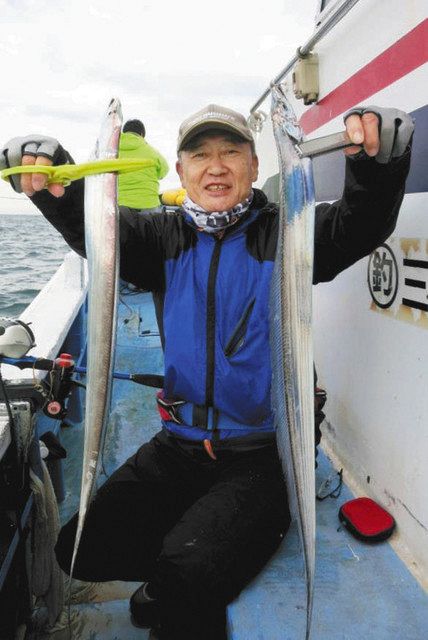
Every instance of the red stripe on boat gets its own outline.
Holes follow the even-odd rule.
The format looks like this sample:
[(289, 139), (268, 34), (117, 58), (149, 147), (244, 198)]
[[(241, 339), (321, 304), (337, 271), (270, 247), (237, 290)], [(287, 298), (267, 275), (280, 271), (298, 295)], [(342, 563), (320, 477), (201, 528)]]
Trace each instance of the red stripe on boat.
[(425, 20), (340, 85), (302, 115), (300, 124), (307, 135), (345, 111), (401, 78), (428, 61), (428, 19)]

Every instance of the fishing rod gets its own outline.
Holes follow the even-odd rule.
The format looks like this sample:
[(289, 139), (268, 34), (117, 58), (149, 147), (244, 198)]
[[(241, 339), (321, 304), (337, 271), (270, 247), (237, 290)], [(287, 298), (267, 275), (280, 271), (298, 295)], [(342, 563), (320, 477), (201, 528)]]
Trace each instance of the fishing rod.
[[(31, 356), (25, 356), (18, 358), (0, 356), (0, 363), (14, 366), (20, 369), (30, 369), (48, 371), (63, 369), (71, 369), (71, 372), (86, 375), (87, 371), (86, 367), (76, 365), (71, 355), (66, 353), (62, 353), (55, 359), (38, 358)], [(119, 372), (121, 371), (113, 371), (113, 378), (131, 381), (141, 385), (156, 388), (163, 388), (164, 380), (163, 376), (154, 374)]]
[[(0, 363), (14, 366), (20, 369), (29, 369), (66, 374), (69, 379), (73, 373), (87, 375), (87, 368), (76, 365), (72, 355), (67, 353), (61, 353), (56, 359), (50, 359), (25, 355), (36, 345), (35, 338), (29, 324), (17, 319), (2, 317), (0, 321)], [(146, 386), (157, 388), (163, 388), (164, 380), (163, 376), (153, 374), (120, 372), (114, 371), (112, 375), (116, 379), (128, 380)], [(77, 386), (83, 386), (78, 381), (70, 381)]]

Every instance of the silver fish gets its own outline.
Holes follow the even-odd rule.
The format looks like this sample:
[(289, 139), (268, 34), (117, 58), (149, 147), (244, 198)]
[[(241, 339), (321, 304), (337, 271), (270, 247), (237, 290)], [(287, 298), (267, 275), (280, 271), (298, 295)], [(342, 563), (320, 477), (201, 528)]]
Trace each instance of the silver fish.
[[(70, 574), (71, 579), (87, 511), (95, 489), (95, 485), (100, 465), (100, 453), (103, 447), (110, 404), (111, 389), (116, 332), (119, 260), (119, 215), (117, 201), (117, 174), (106, 173), (85, 178), (85, 238), (89, 277), (88, 298), (88, 321), (87, 334), (88, 338), (84, 452), (78, 524), (73, 552)], [(122, 121), (120, 100), (112, 99), (102, 123), (100, 134), (91, 160), (117, 158)]]
[(306, 576), (307, 612), (305, 639), (309, 640), (312, 614), (315, 564), (315, 492), (314, 413), (313, 395), (314, 389), (312, 331), (312, 292), (315, 204), (311, 160), (301, 158), (295, 145), (301, 141), (302, 133), (294, 113), (286, 98), (283, 88), (275, 84), (272, 88), (272, 125), (278, 153), (280, 174), (280, 207), (278, 241), (270, 294), (270, 330), (272, 369), (272, 400), (276, 423), (278, 448), (286, 481), (291, 515), (297, 522), (304, 557)]

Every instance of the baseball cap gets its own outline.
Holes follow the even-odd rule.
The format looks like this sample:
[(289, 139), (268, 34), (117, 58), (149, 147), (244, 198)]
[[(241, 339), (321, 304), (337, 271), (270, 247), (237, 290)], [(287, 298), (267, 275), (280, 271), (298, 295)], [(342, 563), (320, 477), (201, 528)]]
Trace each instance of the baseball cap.
[(246, 141), (254, 143), (253, 136), (243, 115), (233, 110), (215, 104), (211, 104), (185, 119), (180, 126), (177, 145), (178, 153), (188, 141), (197, 134), (210, 129), (223, 129), (237, 134)]

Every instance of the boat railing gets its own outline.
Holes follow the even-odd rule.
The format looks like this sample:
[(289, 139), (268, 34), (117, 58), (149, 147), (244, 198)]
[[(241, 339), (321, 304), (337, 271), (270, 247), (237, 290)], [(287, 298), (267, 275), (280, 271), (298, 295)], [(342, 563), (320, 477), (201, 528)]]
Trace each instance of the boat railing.
[(335, 27), (360, 0), (345, 0), (334, 5), (324, 21), (320, 24), (318, 28), (308, 41), (302, 46), (298, 48), (296, 54), (271, 82), (269, 86), (251, 108), (249, 113), (253, 114), (268, 96), (272, 85), (281, 82), (293, 68), (299, 60), (306, 57), (312, 50), (315, 45), (322, 40), (324, 36)]
[[(74, 321), (85, 299), (87, 288), (87, 269), (85, 260), (73, 252), (69, 252), (65, 257), (62, 264), (50, 280), (20, 316), (20, 320), (29, 324), (35, 336), (36, 346), (30, 351), (29, 355), (36, 357), (52, 359), (56, 357), (63, 344)], [(3, 364), (2, 373), (4, 379), (15, 384), (34, 378), (40, 379), (46, 375), (46, 371), (38, 371), (31, 369), (22, 370), (10, 365)]]

